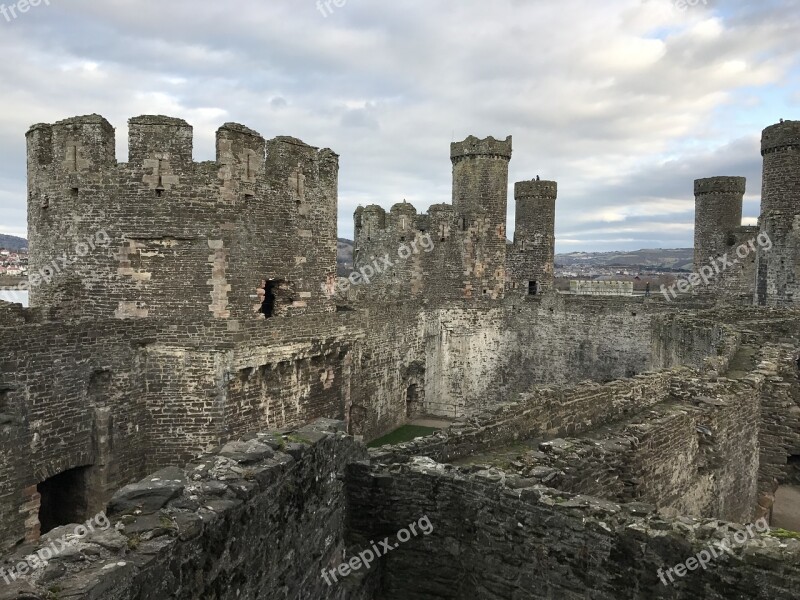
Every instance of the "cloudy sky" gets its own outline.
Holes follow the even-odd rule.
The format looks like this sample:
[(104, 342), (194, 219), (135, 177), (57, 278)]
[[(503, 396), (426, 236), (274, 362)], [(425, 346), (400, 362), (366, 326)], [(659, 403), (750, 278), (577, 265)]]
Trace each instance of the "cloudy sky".
[[(359, 204), (377, 203), (387, 208), (405, 198), (420, 210), (450, 199), (449, 143), (470, 135), (514, 136), (511, 182), (538, 176), (559, 181), (558, 252), (691, 246), (693, 233), (693, 178), (738, 174), (749, 178), (744, 215), (754, 224), (760, 201), (760, 131), (780, 118), (800, 118), (800, 0), (401, 0), (338, 0), (327, 9), (315, 0), (43, 0), (39, 6), (0, 20), (0, 233), (26, 235), (24, 134), (31, 124), (99, 112), (117, 128), (117, 159), (127, 160), (127, 118), (145, 113), (183, 117), (195, 126), (195, 160), (214, 159), (214, 132), (224, 121), (242, 122), (268, 137), (291, 135), (341, 154), (339, 235), (352, 237), (352, 213)], [(509, 191), (509, 220), (513, 226), (513, 191)]]

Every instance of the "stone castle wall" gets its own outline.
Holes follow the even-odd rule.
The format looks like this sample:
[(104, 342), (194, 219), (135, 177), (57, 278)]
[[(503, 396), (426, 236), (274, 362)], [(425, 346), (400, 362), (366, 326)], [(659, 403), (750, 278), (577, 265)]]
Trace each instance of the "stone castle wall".
[[(205, 455), (182, 468), (165, 469), (118, 491), (107, 509), (114, 527), (89, 533), (67, 553), (56, 555), (46, 567), (13, 582), (0, 588), (0, 598), (48, 598), (48, 592), (75, 599), (131, 600), (144, 597), (195, 600), (202, 598), (257, 600), (265, 598), (313, 598), (321, 600), (367, 600), (374, 597), (377, 581), (358, 577), (336, 586), (327, 585), (321, 575), (323, 568), (334, 568), (346, 559), (346, 501), (343, 480), (346, 464), (365, 458), (365, 450), (341, 433), (344, 423), (323, 420), (288, 435), (267, 431), (251, 437), (248, 441), (229, 444), (212, 455)], [(15, 565), (24, 560), (24, 549), (15, 556)], [(69, 533), (69, 526), (53, 534)], [(32, 552), (39, 551), (39, 545), (28, 548)]]
[[(383, 539), (426, 515), (434, 530), (430, 535), (417, 537), (398, 547), (371, 569), (380, 571), (384, 599), (428, 599), (432, 591), (442, 598), (481, 598), (502, 600), (518, 596), (528, 598), (584, 598), (590, 589), (592, 598), (603, 600), (672, 598), (724, 600), (731, 597), (790, 600), (800, 585), (800, 541), (775, 539), (751, 527), (752, 537), (742, 525), (711, 520), (669, 519), (656, 515), (652, 507), (642, 503), (619, 504), (553, 490), (488, 471), (471, 472), (435, 463), (429, 459), (417, 459), (406, 465), (392, 466), (357, 464), (350, 467), (347, 489), (352, 509), (351, 525), (355, 541), (366, 548), (370, 539)], [(745, 540), (706, 570), (696, 566), (667, 587), (659, 578), (659, 571), (668, 584), (666, 570), (682, 563), (721, 539), (731, 538), (741, 530)]]

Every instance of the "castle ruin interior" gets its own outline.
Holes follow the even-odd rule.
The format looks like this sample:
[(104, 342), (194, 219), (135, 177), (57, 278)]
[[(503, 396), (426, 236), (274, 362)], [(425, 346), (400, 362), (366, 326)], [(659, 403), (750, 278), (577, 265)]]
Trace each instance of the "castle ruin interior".
[[(409, 203), (358, 208), (355, 219), (355, 276), (344, 282), (336, 274), (338, 155), (286, 136), (268, 140), (252, 129), (228, 122), (218, 130), (216, 161), (193, 162), (193, 128), (181, 119), (149, 115), (130, 119), (128, 163), (116, 162), (114, 127), (101, 116), (93, 115), (32, 126), (27, 135), (30, 266), (45, 275), (30, 288), (30, 308), (0, 302), (0, 537), (4, 552), (0, 600), (151, 600), (666, 599), (797, 598), (800, 594), (800, 533), (751, 526), (772, 518), (782, 491), (800, 485), (800, 120), (782, 122), (764, 130), (762, 214), (757, 227), (742, 227), (743, 177), (715, 177), (696, 181), (696, 271), (750, 243), (751, 252), (690, 293), (641, 296), (592, 296), (558, 293), (553, 286), (557, 183), (535, 179), (515, 184), (516, 219), (513, 243), (507, 240), (506, 223), (512, 139), (470, 138), (452, 145), (453, 199), (421, 214)], [(430, 436), (368, 450), (364, 444), (421, 417), (447, 423)], [(344, 576), (342, 566), (422, 518), (430, 527)], [(83, 521), (105, 513), (113, 526), (91, 532), (24, 573), (32, 560)], [(736, 541), (709, 566), (672, 568), (731, 535)], [(270, 314), (259, 313), (259, 280), (270, 286)]]

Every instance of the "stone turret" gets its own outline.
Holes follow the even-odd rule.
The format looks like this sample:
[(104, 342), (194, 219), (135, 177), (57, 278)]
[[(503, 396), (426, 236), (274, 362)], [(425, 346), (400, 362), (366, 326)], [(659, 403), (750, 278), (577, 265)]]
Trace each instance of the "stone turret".
[(516, 202), (514, 243), (510, 250), (509, 263), (511, 287), (524, 295), (534, 295), (553, 288), (554, 278), (555, 234), (555, 206), (557, 195), (557, 182), (551, 181), (532, 180), (515, 183), (515, 198)]
[(695, 180), (695, 225), (694, 260), (695, 270), (709, 263), (710, 260), (726, 253), (735, 245), (738, 229), (742, 226), (743, 204), (746, 182), (745, 177), (726, 177), (722, 176)]
[(465, 141), (451, 144), (451, 159), (453, 167), (453, 206), (457, 216), (459, 229), (467, 234), (464, 243), (464, 276), (462, 294), (464, 298), (500, 299), (504, 296), (506, 273), (506, 218), (508, 187), (508, 168), (512, 153), (512, 139), (509, 135), (504, 141), (491, 137), (480, 139), (470, 135)]
[(763, 173), (762, 205), (760, 224), (761, 233), (771, 241), (771, 247), (760, 249), (757, 270), (756, 303), (760, 305), (777, 306), (800, 302), (800, 121), (786, 121), (765, 128), (762, 138)]

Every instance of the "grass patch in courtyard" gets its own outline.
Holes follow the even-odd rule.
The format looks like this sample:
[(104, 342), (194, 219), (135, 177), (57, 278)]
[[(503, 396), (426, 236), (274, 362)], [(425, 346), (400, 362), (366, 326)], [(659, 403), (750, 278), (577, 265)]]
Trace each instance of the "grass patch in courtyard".
[(374, 448), (389, 445), (393, 445), (413, 440), (418, 437), (425, 437), (431, 435), (440, 429), (435, 428), (411, 425), (405, 425), (390, 433), (369, 443), (368, 448)]

